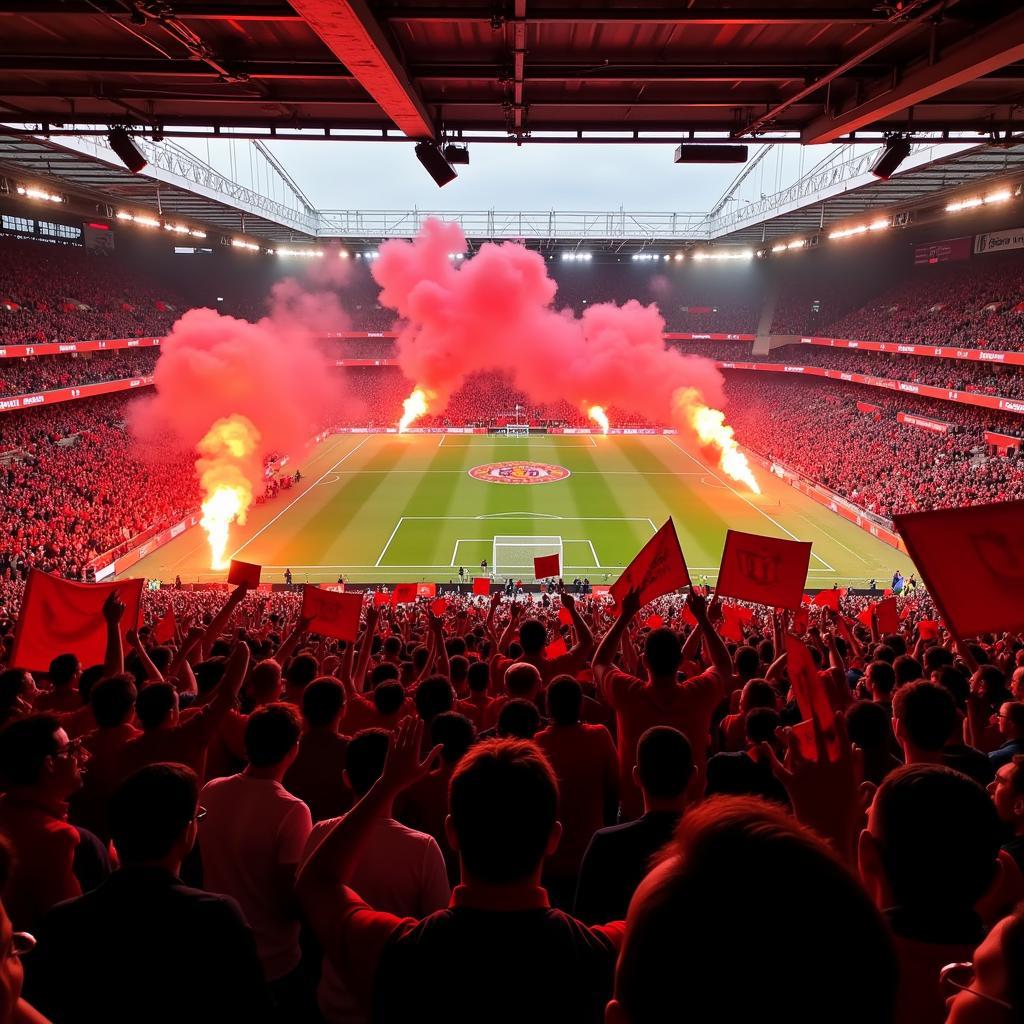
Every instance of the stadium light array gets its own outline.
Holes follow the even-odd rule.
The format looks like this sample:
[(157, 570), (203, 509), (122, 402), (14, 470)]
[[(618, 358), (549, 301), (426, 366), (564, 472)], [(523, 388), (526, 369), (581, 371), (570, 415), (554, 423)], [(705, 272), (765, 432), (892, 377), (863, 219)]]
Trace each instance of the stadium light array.
[(563, 252), (560, 259), (564, 262), (572, 262), (576, 261), (581, 262), (588, 262), (592, 260), (592, 254), (589, 252)]
[(707, 260), (716, 261), (735, 261), (752, 259), (754, 254), (753, 250), (747, 249), (742, 250), (723, 250), (703, 252), (694, 252), (692, 258), (697, 261), (703, 261)]
[(887, 219), (879, 219), (869, 224), (864, 224), (848, 228), (840, 229), (830, 232), (829, 239), (841, 239), (877, 231), (888, 229), (891, 225)]
[(1013, 194), (1007, 188), (985, 196), (974, 197), (952, 202), (946, 205), (945, 212), (954, 213), (983, 206), (1007, 201), (1011, 199)]
[(275, 250), (267, 250), (277, 255), (285, 257), (308, 258), (319, 258), (323, 256), (323, 250), (307, 249), (293, 249), (280, 247)]
[(465, 254), (460, 252), (447, 253), (449, 260), (462, 260), (465, 258)]
[(249, 242), (243, 239), (235, 238), (231, 241), (231, 247), (242, 249), (248, 251), (254, 251), (258, 252), (260, 248), (257, 244)]
[(184, 225), (161, 220), (144, 214), (133, 214), (129, 211), (121, 210), (115, 214), (116, 219), (125, 222), (132, 223), (137, 226), (154, 229), (159, 228), (178, 234), (204, 240), (207, 236), (205, 231)]
[(17, 186), (16, 190), (18, 194), (27, 198), (56, 203), (63, 203), (63, 197), (57, 194), (48, 192), (46, 190), (32, 186)]
[(360, 253), (356, 253), (356, 258), (359, 259), (373, 260), (379, 258), (379, 252), (375, 250)]
[(631, 259), (634, 261), (645, 262), (656, 261), (660, 259), (659, 255), (650, 253), (633, 253)]

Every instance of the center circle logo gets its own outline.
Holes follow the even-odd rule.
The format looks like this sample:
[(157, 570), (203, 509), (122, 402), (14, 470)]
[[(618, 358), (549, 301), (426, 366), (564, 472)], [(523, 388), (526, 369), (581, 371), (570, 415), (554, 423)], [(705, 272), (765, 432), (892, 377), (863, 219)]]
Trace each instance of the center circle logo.
[(503, 484), (540, 484), (560, 481), (570, 477), (570, 471), (564, 467), (543, 463), (520, 461), (510, 461), (485, 464), (471, 468), (468, 472), (472, 478), (485, 482)]

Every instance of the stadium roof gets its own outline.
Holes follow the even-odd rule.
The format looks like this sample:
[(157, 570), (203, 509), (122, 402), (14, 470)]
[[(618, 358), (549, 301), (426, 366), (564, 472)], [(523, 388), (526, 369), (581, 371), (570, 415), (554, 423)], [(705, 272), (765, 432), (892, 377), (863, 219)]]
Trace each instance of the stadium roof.
[(614, 0), (581, 4), (557, 0), (283, 0), (0, 0), (0, 111), (9, 121), (64, 126), (122, 124), (140, 132), (171, 131), (173, 126), (296, 129), (426, 138), (497, 131), (516, 141), (537, 140), (546, 132), (647, 132), (680, 139), (690, 132), (754, 138), (783, 132), (788, 140), (816, 143), (848, 139), (853, 131), (980, 132), (1021, 128), (1017, 104), (1024, 71), (1024, 10), (1016, 0), (782, 0), (728, 4), (712, 0)]
[(429, 215), (460, 222), (470, 240), (521, 239), (540, 247), (561, 248), (585, 245), (597, 251), (676, 251), (682, 246), (709, 242), (756, 247), (761, 242), (806, 233), (877, 212), (907, 210), (995, 181), (1011, 184), (1024, 180), (1024, 143), (1007, 146), (918, 146), (892, 180), (881, 182), (868, 172), (878, 150), (867, 147), (839, 147), (827, 150), (830, 156), (780, 192), (744, 200), (743, 171), (710, 211), (684, 212), (521, 210), (436, 211), (424, 210), (317, 210), (266, 148), (257, 143), (256, 158), (266, 161), (260, 190), (241, 185), (172, 141), (159, 144), (137, 139), (150, 163), (143, 174), (132, 175), (116, 160), (102, 136), (46, 138), (21, 134), (3, 134), (0, 128), (0, 191), (6, 175), (12, 183), (45, 184), (52, 189), (93, 199), (111, 217), (120, 208), (145, 208), (234, 234), (243, 233), (275, 243), (334, 238), (369, 247), (388, 237), (411, 237)]

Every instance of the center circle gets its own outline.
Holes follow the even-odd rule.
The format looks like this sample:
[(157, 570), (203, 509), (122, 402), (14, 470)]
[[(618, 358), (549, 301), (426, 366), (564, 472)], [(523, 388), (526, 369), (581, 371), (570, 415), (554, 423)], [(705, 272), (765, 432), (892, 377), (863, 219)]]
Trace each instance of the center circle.
[(550, 483), (564, 480), (570, 476), (570, 470), (560, 466), (529, 461), (518, 460), (483, 464), (472, 468), (467, 472), (474, 479), (489, 483), (526, 485)]

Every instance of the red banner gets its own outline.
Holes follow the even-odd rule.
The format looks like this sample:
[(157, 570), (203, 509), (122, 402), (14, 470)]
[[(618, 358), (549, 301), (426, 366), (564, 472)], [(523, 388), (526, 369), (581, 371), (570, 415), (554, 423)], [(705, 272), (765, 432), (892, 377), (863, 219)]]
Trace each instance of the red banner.
[(898, 422), (904, 424), (913, 426), (933, 432), (943, 434), (948, 433), (954, 425), (948, 422), (904, 412), (898, 412), (897, 417)]
[(0, 359), (18, 357), (68, 354), (79, 352), (108, 351), (135, 348), (158, 347), (163, 339), (156, 337), (140, 338), (85, 341), (68, 343), (19, 344), (0, 346)]
[(989, 444), (995, 446), (999, 451), (999, 455), (1005, 455), (1011, 450), (1019, 450), (1022, 442), (1021, 438), (1011, 435), (1007, 435), (990, 431), (985, 431), (984, 434), (985, 441)]
[(860, 401), (859, 400), (856, 404), (858, 411), (865, 414), (869, 414), (877, 416), (881, 414), (881, 407), (877, 405)]
[(973, 361), (1001, 363), (1016, 365), (1024, 365), (1024, 352), (1013, 352), (993, 351), (977, 348), (960, 348), (896, 342), (880, 342), (822, 337), (793, 336), (793, 343), (808, 345), (914, 355), (937, 358), (946, 358)]
[(398, 359), (380, 359), (352, 358), (350, 359), (340, 359), (336, 360), (334, 365), (338, 367), (359, 367), (382, 366), (399, 366)]
[(1024, 415), (1024, 400), (977, 394), (849, 372), (795, 365), (720, 361), (715, 364), (720, 368), (764, 372), (799, 374), (867, 385), (873, 387), (913, 394), (944, 401), (956, 402), (991, 409)]
[(135, 378), (81, 385), (77, 387), (59, 389), (40, 393), (27, 394), (0, 399), (0, 412), (9, 411), (41, 405), (49, 405), (142, 387), (151, 386), (153, 382), (153, 376)]

